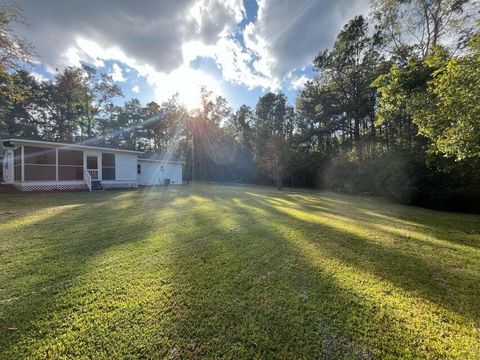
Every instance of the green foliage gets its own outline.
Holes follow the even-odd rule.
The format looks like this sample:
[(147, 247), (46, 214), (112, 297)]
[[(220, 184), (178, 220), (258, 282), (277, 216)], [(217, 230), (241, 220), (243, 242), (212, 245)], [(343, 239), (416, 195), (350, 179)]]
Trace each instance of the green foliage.
[(470, 40), (470, 52), (459, 57), (448, 59), (445, 53), (439, 50), (440, 54), (435, 53), (425, 60), (439, 68), (433, 73), (432, 80), (428, 82), (426, 94), (418, 102), (413, 116), (414, 120), (419, 127), (419, 132), (431, 140), (432, 147), (435, 152), (444, 154), (459, 161), (471, 158), (480, 159), (480, 94), (478, 90), (480, 86), (480, 31)]
[(332, 159), (330, 166), (325, 170), (325, 182), (328, 187), (335, 190), (353, 194), (374, 195), (378, 195), (402, 203), (411, 203), (416, 198), (417, 192), (416, 174), (422, 167), (423, 162), (412, 160), (408, 154), (394, 153), (392, 152), (380, 157), (361, 162), (343, 157), (339, 157)]
[[(369, 85), (377, 75), (377, 69), (381, 61), (381, 57), (379, 53), (380, 40), (378, 34), (370, 35), (368, 31), (368, 24), (362, 16), (357, 16), (346, 24), (338, 36), (332, 51), (322, 51), (314, 60), (315, 69), (319, 71), (320, 75), (316, 80), (320, 88), (317, 92), (317, 96), (328, 98), (319, 101), (320, 107), (314, 106), (315, 111), (326, 117), (333, 118), (337, 123), (333, 128), (342, 133), (342, 138), (348, 138), (353, 143), (360, 143), (361, 137), (365, 131), (371, 131), (371, 126), (374, 120), (375, 95)], [(325, 104), (330, 100), (335, 100), (335, 106)], [(361, 157), (361, 143), (357, 149)], [(303, 93), (299, 96), (309, 96), (309, 93)], [(300, 101), (301, 105), (307, 101)]]

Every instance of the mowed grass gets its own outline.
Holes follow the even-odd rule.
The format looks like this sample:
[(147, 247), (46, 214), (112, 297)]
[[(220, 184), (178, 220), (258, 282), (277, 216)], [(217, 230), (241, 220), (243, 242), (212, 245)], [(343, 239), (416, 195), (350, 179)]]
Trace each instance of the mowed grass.
[(177, 187), (95, 193), (3, 195), (0, 200), (0, 359), (38, 358), (269, 358), (447, 358), (480, 359), (480, 216), (450, 213), (397, 205), (373, 199), (310, 191), (289, 192), (259, 187), (233, 187), (213, 185), (189, 185)]

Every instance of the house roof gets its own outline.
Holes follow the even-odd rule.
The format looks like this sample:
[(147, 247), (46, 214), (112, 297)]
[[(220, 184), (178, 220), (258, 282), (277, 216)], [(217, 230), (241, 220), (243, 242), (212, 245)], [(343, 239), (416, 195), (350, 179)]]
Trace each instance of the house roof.
[(1, 141), (5, 147), (10, 147), (17, 144), (26, 145), (45, 145), (55, 147), (86, 149), (109, 150), (109, 151), (131, 153), (138, 154), (142, 154), (144, 152), (125, 149), (118, 148), (102, 144), (97, 146), (98, 140), (88, 140), (84, 142), (78, 143), (66, 143), (60, 142), (46, 141), (35, 139), (30, 139), (22, 137), (10, 136), (5, 136), (1, 138)]
[(146, 152), (146, 153), (139, 154), (138, 159), (142, 161), (163, 162), (176, 163), (180, 163), (185, 164), (185, 162), (179, 160), (174, 157), (173, 157), (171, 153), (163, 152)]
[(55, 147), (74, 149), (87, 149), (106, 150), (110, 151), (137, 154), (140, 161), (148, 161), (170, 163), (178, 163), (185, 164), (185, 162), (172, 157), (172, 154), (164, 152), (144, 152), (118, 148), (103, 144), (99, 144), (100, 140), (96, 139), (88, 140), (81, 143), (66, 143), (49, 141), (45, 141), (37, 139), (6, 135), (0, 135), (0, 150), (4, 147), (12, 147), (15, 145), (43, 145)]

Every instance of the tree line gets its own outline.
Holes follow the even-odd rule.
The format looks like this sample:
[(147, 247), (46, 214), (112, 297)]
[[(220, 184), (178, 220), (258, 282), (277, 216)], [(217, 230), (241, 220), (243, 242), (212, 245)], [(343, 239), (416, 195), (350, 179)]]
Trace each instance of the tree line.
[(185, 109), (176, 94), (161, 104), (152, 101), (144, 106), (137, 98), (118, 104), (123, 92), (108, 74), (98, 74), (95, 68), (85, 64), (80, 67), (68, 67), (58, 72), (53, 81), (39, 81), (23, 66), (34, 58), (33, 49), (13, 32), (13, 25), (24, 20), (15, 6), (3, 6), (0, 11), (0, 133), (64, 142), (83, 142), (150, 151), (164, 151), (187, 161), (185, 178), (191, 180), (275, 184), (279, 189), (283, 186), (325, 188), (343, 192), (384, 196), (399, 202), (442, 208), (478, 210), (480, 197), (480, 44), (478, 3), (461, 0), (373, 0), (368, 18), (356, 16), (343, 27), (331, 49), (321, 50), (313, 60), (315, 75), (297, 94), (293, 107), (282, 92), (266, 92), (253, 108), (245, 105), (233, 111), (225, 99), (202, 88), (200, 106), (194, 110)]

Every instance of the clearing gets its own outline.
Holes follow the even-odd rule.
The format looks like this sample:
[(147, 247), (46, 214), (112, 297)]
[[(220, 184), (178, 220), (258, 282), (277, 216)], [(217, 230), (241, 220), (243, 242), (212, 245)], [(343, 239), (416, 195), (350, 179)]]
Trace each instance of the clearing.
[(279, 192), (270, 188), (209, 185), (189, 185), (176, 187), (96, 193), (0, 195), (0, 358), (179, 358), (212, 357), (241, 358), (384, 358), (411, 357), (480, 359), (480, 216), (441, 212), (393, 204), (381, 200), (312, 191)]

